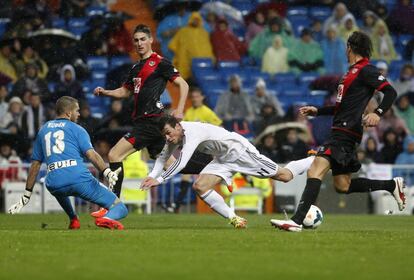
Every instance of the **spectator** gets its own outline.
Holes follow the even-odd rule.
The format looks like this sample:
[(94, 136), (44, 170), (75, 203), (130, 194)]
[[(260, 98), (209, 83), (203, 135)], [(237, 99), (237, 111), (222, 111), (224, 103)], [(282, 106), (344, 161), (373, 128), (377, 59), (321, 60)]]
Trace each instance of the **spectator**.
[(123, 20), (117, 17), (112, 17), (107, 24), (107, 28), (105, 36), (106, 38), (106, 42), (108, 49), (107, 54), (111, 56), (126, 55), (133, 50), (133, 44), (131, 38), (132, 37), (129, 32), (126, 28), (124, 24)]
[(49, 92), (47, 83), (45, 80), (38, 77), (38, 68), (37, 64), (33, 63), (28, 63), (25, 67), (25, 72), (24, 76), (17, 81), (13, 88), (11, 95), (19, 97), (22, 99), (25, 91), (29, 89), (32, 93), (40, 95), (45, 97), (49, 95)]
[(12, 144), (2, 141), (0, 148), (0, 166), (2, 166), (0, 169), (0, 189), (3, 183), (7, 180), (8, 181), (23, 181), (27, 178), (27, 174), (24, 169), (20, 166), (15, 166), (22, 164), (21, 160), (14, 149), (12, 149)]
[(37, 94), (31, 94), (30, 99), (30, 104), (27, 106), (25, 106), (22, 116), (21, 127), (22, 127), (22, 131), (25, 135), (25, 137), (31, 140), (34, 140), (38, 132), (41, 127), (45, 122), (45, 114), (43, 105), (42, 105), (40, 96)]
[(52, 98), (54, 102), (59, 98), (63, 96), (70, 96), (79, 100), (84, 100), (85, 96), (81, 84), (76, 80), (76, 76), (75, 71), (72, 65), (68, 64), (63, 66), (60, 72), (60, 82), (56, 85), (54, 94)]
[(189, 92), (191, 100), (192, 106), (185, 111), (184, 120), (187, 121), (195, 121), (209, 123), (213, 124), (218, 126), (222, 124), (222, 120), (208, 107), (204, 103), (205, 97), (202, 92), (199, 88), (191, 88)]
[(326, 38), (322, 40), (321, 46), (323, 51), (324, 59), (324, 66), (326, 70), (327, 74), (336, 74), (341, 75), (347, 72), (348, 65), (346, 56), (342, 55), (345, 53), (345, 43), (341, 39), (337, 37), (336, 30), (335, 28), (331, 26), (328, 29), (326, 36)]
[(6, 85), (0, 85), (0, 120), (3, 119), (6, 114), (8, 110), (9, 106), (8, 102), (6, 102), (6, 98), (8, 97), (8, 90)]
[(263, 56), (262, 61), (262, 67), (261, 71), (267, 73), (271, 74), (271, 75), (279, 73), (284, 73), (289, 71), (288, 58), (288, 49), (283, 46), (283, 42), (282, 37), (278, 35), (273, 38), (273, 43), (266, 51)]
[(108, 50), (108, 46), (106, 42), (106, 38), (104, 28), (104, 16), (98, 15), (93, 17), (89, 20), (89, 24), (90, 28), (87, 32), (83, 33), (81, 39), (81, 43), (87, 56), (99, 56), (106, 55)]
[(403, 94), (405, 95), (400, 96), (397, 101), (396, 104), (396, 111), (397, 115), (403, 119), (407, 125), (410, 134), (414, 135), (414, 108), (410, 103), (409, 97), (408, 94)]
[(221, 94), (219, 98), (216, 106), (215, 111), (219, 118), (225, 121), (242, 120), (240, 119), (251, 121), (254, 119), (254, 114), (250, 102), (248, 94), (242, 90), (241, 78), (237, 75), (230, 76), (229, 85), (230, 83), (229, 91)]
[(383, 161), (381, 153), (380, 153), (378, 148), (378, 144), (374, 138), (370, 137), (369, 137), (366, 142), (365, 149), (366, 157), (376, 163), (380, 163)]
[(210, 58), (214, 58), (212, 47), (210, 42), (209, 33), (203, 28), (201, 15), (197, 12), (193, 12), (189, 19), (188, 26), (182, 28), (177, 32), (169, 43), (169, 47), (174, 53), (173, 63), (179, 69), (181, 76), (185, 79), (191, 78), (191, 62), (193, 58), (203, 57)]
[[(414, 164), (414, 135), (410, 135), (405, 138), (403, 146), (403, 152), (398, 155), (396, 159), (395, 164), (406, 164), (410, 165)], [(406, 182), (408, 186), (412, 186), (414, 183), (414, 173), (412, 169), (408, 170), (407, 169), (403, 170), (398, 170), (397, 172), (399, 176), (403, 175), (406, 179), (407, 182)]]
[(216, 28), (217, 20), (217, 15), (213, 12), (208, 12), (206, 16), (205, 17), (205, 21), (203, 25), (207, 32), (209, 33), (213, 32)]
[(322, 24), (320, 20), (316, 19), (314, 20), (313, 20), (310, 28), (311, 32), (311, 35), (313, 39), (319, 43), (323, 40), (324, 36), (323, 32), (322, 31)]
[(394, 82), (394, 86), (396, 90), (398, 95), (402, 95), (410, 92), (414, 92), (414, 66), (410, 64), (405, 64), (401, 69), (399, 79)]
[(260, 116), (255, 118), (254, 125), (254, 131), (256, 136), (261, 134), (269, 125), (280, 123), (283, 119), (279, 116), (277, 114), (275, 107), (270, 104), (264, 104), (262, 108), (261, 107), (261, 112)]
[(261, 139), (260, 143), (257, 147), (257, 148), (261, 154), (267, 157), (273, 161), (278, 163), (283, 161), (283, 159), (280, 151), (278, 147), (276, 139), (274, 135), (270, 133), (266, 135)]
[(216, 26), (215, 30), (210, 34), (211, 42), (215, 56), (218, 61), (240, 61), (241, 57), (245, 54), (246, 50), (246, 46), (244, 42), (240, 42), (236, 35), (229, 29), (228, 22), (224, 19), (219, 19)]
[(167, 16), (159, 22), (157, 29), (157, 37), (160, 42), (161, 46), (162, 55), (170, 60), (172, 60), (174, 53), (169, 50), (168, 46), (171, 40), (181, 27), (187, 25), (190, 15), (190, 14), (186, 9), (186, 3), (178, 3), (176, 6), (177, 12), (173, 14)]
[(385, 60), (388, 64), (393, 60), (397, 60), (397, 55), (394, 47), (392, 39), (390, 35), (387, 27), (385, 23), (381, 21), (376, 23), (372, 36), (372, 40), (373, 48), (372, 59)]
[(347, 41), (350, 35), (354, 32), (359, 30), (354, 17), (350, 14), (349, 14), (345, 16), (343, 20), (343, 24), (339, 26), (339, 32), (340, 36), (344, 42), (348, 42)]
[(293, 43), (292, 39), (283, 29), (282, 21), (278, 18), (274, 18), (268, 21), (268, 26), (261, 32), (250, 42), (249, 49), (249, 55), (253, 57), (254, 59), (261, 60), (265, 51), (273, 44), (274, 37), (278, 35), (282, 38), (283, 44), (285, 47), (290, 48)]
[(265, 16), (259, 10), (255, 15), (254, 20), (252, 21), (248, 24), (245, 36), (245, 42), (249, 45), (252, 40), (261, 32), (264, 30), (266, 22)]
[(287, 18), (282, 16), (277, 8), (274, 7), (267, 10), (267, 13), (266, 18), (268, 23), (274, 19), (275, 19), (279, 20), (281, 23), (281, 28), (286, 34), (291, 35), (293, 34), (292, 24), (290, 22)]
[(399, 3), (394, 10), (393, 9), (387, 19), (387, 23), (390, 28), (390, 31), (394, 34), (414, 34), (414, 10), (410, 0), (399, 0)]
[(319, 44), (312, 39), (311, 34), (309, 29), (305, 28), (301, 34), (301, 38), (289, 51), (288, 60), (292, 71), (296, 73), (305, 72), (316, 72), (314, 71), (323, 72), (323, 55), (322, 50)]
[(99, 126), (99, 120), (91, 115), (91, 113), (89, 105), (86, 101), (84, 101), (80, 103), (80, 112), (79, 110), (80, 115), (78, 120), (78, 124), (84, 128), (92, 138), (92, 142), (95, 138), (95, 136)]
[(38, 76), (40, 79), (44, 79), (47, 77), (48, 71), (48, 67), (46, 63), (38, 54), (32, 47), (29, 43), (23, 47), (23, 51), (20, 58), (16, 62), (16, 69), (18, 77), (20, 78), (24, 75), (25, 69), (28, 64), (34, 64), (37, 66), (38, 72)]
[(17, 126), (20, 131), (21, 125), (21, 120), (23, 112), (23, 104), (22, 100), (18, 97), (14, 97), (9, 100), (9, 107), (8, 111), (2, 119), (0, 119), (0, 129), (8, 129), (11, 123), (12, 124), (13, 123), (17, 125)]
[(409, 132), (409, 131), (404, 120), (399, 117), (395, 114), (394, 109), (392, 106), (383, 116), (380, 123), (377, 125), (378, 135), (380, 139), (382, 138), (385, 131), (391, 128), (395, 131), (399, 139), (403, 139)]
[(289, 161), (301, 159), (307, 156), (308, 147), (307, 146), (304, 141), (303, 141), (298, 137), (298, 133), (296, 129), (293, 128), (288, 130), (285, 141), (282, 143), (281, 148), (281, 155), (282, 153), (283, 162), (289, 162)]
[(2, 39), (0, 42), (0, 72), (10, 78), (13, 83), (17, 81), (17, 75), (15, 67), (13, 63), (12, 62), (12, 40)]
[(387, 80), (390, 84), (394, 84), (393, 83), (392, 79), (388, 76), (388, 64), (386, 62), (382, 61), (378, 61), (376, 64), (376, 66), (382, 75), (387, 78)]
[(383, 163), (390, 164), (394, 164), (396, 159), (398, 155), (402, 150), (401, 145), (395, 132), (392, 128), (391, 128), (386, 131), (385, 131), (382, 140), (383, 138), (383, 146), (381, 150), (381, 154), (383, 158)]
[[(353, 15), (348, 11), (347, 7), (342, 3), (340, 2), (336, 4), (334, 8), (333, 13), (329, 18), (325, 20), (323, 28), (323, 34), (326, 34), (328, 28), (332, 26), (337, 29), (344, 25), (346, 19), (350, 17), (354, 18), (355, 23), (355, 19)], [(345, 16), (349, 15), (348, 16), (348, 17)]]
[(378, 17), (375, 13), (369, 10), (367, 11), (365, 11), (363, 15), (363, 20), (361, 28), (361, 32), (362, 31), (368, 35), (371, 36), (373, 35), (375, 26), (376, 26), (377, 22), (383, 22), (383, 20)]
[(90, 0), (66, 0), (61, 2), (59, 14), (63, 17), (65, 18), (76, 17), (85, 17), (86, 15), (86, 9), (89, 5), (90, 4)]
[(251, 97), (250, 102), (254, 113), (256, 117), (260, 117), (262, 108), (265, 104), (268, 104), (275, 108), (276, 114), (277, 116), (282, 117), (284, 116), (284, 112), (282, 107), (278, 99), (274, 96), (267, 93), (266, 85), (265, 81), (261, 78), (257, 81), (255, 89), (255, 95)]
[(125, 113), (125, 108), (123, 102), (120, 100), (116, 99), (112, 101), (110, 111), (103, 120), (101, 124), (101, 127), (106, 128), (115, 128), (127, 126), (131, 125), (129, 115)]

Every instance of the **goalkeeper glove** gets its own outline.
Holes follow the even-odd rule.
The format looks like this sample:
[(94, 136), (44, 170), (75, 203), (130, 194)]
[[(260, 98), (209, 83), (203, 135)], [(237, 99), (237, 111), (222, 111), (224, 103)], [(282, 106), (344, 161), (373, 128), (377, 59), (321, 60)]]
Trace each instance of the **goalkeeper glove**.
[(8, 210), (8, 213), (11, 214), (15, 214), (19, 213), (24, 206), (30, 201), (31, 193), (32, 195), (32, 190), (28, 190), (26, 189), (24, 194), (17, 203), (13, 204)]
[(109, 188), (112, 190), (118, 179), (118, 175), (121, 171), (122, 169), (120, 166), (119, 168), (114, 171), (113, 172), (110, 168), (106, 168), (103, 172), (103, 174), (107, 180), (109, 184)]

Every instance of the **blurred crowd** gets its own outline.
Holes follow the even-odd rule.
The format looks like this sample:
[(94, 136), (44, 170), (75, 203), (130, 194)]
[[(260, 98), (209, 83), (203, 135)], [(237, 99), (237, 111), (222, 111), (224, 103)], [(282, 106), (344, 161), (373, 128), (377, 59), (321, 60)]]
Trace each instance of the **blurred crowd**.
[[(396, 104), (382, 119), (379, 127), (368, 129), (360, 149), (361, 159), (367, 162), (414, 164), (414, 129), (414, 68), (411, 61), (414, 47), (414, 10), (410, 0), (400, 0), (390, 11), (380, 0), (360, 1), (344, 1), (315, 0), (311, 1), (273, 1), (259, 4), (241, 22), (230, 15), (236, 11), (227, 8), (229, 1), (223, 1), (221, 10), (208, 9), (192, 10), (184, 3), (176, 3), (174, 12), (161, 18), (154, 33), (160, 43), (162, 55), (172, 60), (182, 75), (193, 87), (198, 85), (192, 74), (192, 60), (196, 58), (211, 58), (214, 62), (233, 61), (255, 65), (259, 71), (273, 75), (283, 73), (318, 73), (318, 78), (309, 84), (313, 90), (326, 90), (330, 93), (325, 99), (325, 105), (334, 104), (339, 77), (348, 69), (345, 52), (347, 38), (354, 30), (362, 30), (370, 35), (373, 43), (373, 60), (385, 77), (392, 61), (405, 61), (397, 77), (387, 77), (399, 94)], [(124, 26), (124, 17), (108, 13), (88, 15), (88, 7), (105, 7), (112, 1), (86, 0), (51, 1), (43, 0), (10, 0), (0, 2), (4, 8), (0, 11), (1, 18), (7, 20), (0, 44), (0, 162), (30, 162), (32, 142), (39, 128), (46, 121), (54, 118), (53, 105), (60, 96), (67, 95), (80, 99), (80, 124), (89, 132), (96, 148), (105, 158), (114, 140), (122, 136), (130, 124), (128, 101), (113, 100), (101, 106), (107, 106), (107, 112), (99, 117), (91, 111), (91, 105), (84, 84), (94, 78), (87, 63), (88, 57), (93, 56), (117, 57), (126, 55), (133, 50), (131, 35)], [(328, 116), (309, 120), (298, 114), (300, 103), (285, 109), (275, 94), (270, 94), (268, 82), (259, 78), (255, 84), (253, 93), (247, 92), (239, 75), (231, 75), (228, 81), (228, 90), (220, 94), (215, 108), (208, 108), (205, 101), (207, 93), (196, 87), (190, 91), (192, 106), (186, 113), (186, 119), (208, 121), (238, 132), (253, 140), (261, 152), (276, 162), (285, 162), (305, 157), (308, 150), (321, 144), (328, 135), (331, 120)], [(324, 20), (312, 19), (309, 24), (297, 28), (286, 16), (288, 6), (308, 4), (332, 8), (332, 14)], [(80, 39), (62, 32), (39, 35), (41, 31), (48, 29), (64, 30), (72, 20), (80, 18), (87, 20), (86, 26), (79, 35)], [(395, 35), (410, 35), (411, 39), (401, 48), (396, 48)], [(123, 77), (119, 76), (113, 82), (115, 87), (119, 86)], [(374, 106), (382, 98), (379, 94), (369, 106)], [(60, 21), (63, 27), (56, 26)]]

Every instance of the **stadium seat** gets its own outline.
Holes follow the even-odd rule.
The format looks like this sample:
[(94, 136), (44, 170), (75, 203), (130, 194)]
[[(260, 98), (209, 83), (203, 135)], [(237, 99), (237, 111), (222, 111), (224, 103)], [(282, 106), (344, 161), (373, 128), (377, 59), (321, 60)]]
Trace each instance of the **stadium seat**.
[(52, 27), (54, 28), (65, 29), (67, 28), (65, 19), (60, 18), (56, 18), (52, 20)]
[(107, 70), (108, 68), (108, 60), (106, 56), (89, 56), (91, 57), (87, 57), (87, 64), (89, 68), (93, 71), (98, 70)]
[(88, 31), (89, 29), (89, 27), (85, 26), (82, 26), (78, 27), (69, 27), (69, 31), (79, 38), (81, 38), (82, 34)]
[(278, 83), (292, 83), (290, 84), (296, 83), (297, 79), (296, 75), (293, 73), (279, 73), (274, 76), (274, 80)]
[(311, 7), (309, 11), (309, 14), (312, 19), (316, 19), (322, 21), (322, 22), (326, 20), (332, 13), (331, 9), (328, 7)]
[(192, 61), (192, 67), (195, 68), (212, 68), (214, 67), (213, 62), (211, 58), (193, 58)]
[(304, 73), (300, 75), (298, 81), (299, 79), (299, 84), (304, 85), (302, 86), (307, 86), (318, 77), (319, 77), (319, 74), (317, 73)]
[(90, 17), (97, 15), (104, 15), (108, 10), (106, 6), (91, 6), (86, 9), (87, 16), (88, 15)]
[(389, 66), (389, 72), (397, 72), (399, 73), (401, 69), (404, 65), (408, 63), (409, 62), (407, 62), (403, 60), (394, 60), (393, 62), (392, 60)]
[(308, 9), (309, 8), (305, 7), (297, 6), (299, 7), (289, 8), (286, 15), (290, 18), (291, 17), (301, 16), (306, 17), (308, 16)]
[(84, 17), (80, 17), (78, 18), (70, 18), (68, 22), (68, 26), (69, 28), (74, 27), (83, 27), (87, 26), (88, 22), (88, 18)]
[(240, 67), (240, 63), (236, 61), (219, 61), (217, 64), (219, 70), (236, 69), (238, 69)]
[(113, 69), (123, 65), (126, 64), (132, 63), (132, 61), (130, 57), (128, 56), (115, 56), (110, 59), (110, 69)]
[(293, 17), (289, 19), (292, 25), (292, 28), (296, 36), (300, 36), (300, 34), (303, 29), (304, 28), (308, 28), (311, 24), (311, 20), (307, 17)]

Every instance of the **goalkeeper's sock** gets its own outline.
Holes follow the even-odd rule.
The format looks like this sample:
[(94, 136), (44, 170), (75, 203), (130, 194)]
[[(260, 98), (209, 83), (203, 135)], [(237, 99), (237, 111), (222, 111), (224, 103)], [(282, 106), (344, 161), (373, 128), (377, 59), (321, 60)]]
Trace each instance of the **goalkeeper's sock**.
[(301, 225), (302, 225), (304, 219), (312, 204), (314, 204), (316, 200), (320, 190), (322, 182), (320, 179), (314, 178), (309, 178), (308, 177), (306, 186), (303, 192), (297, 209), (292, 219), (296, 224)]
[(215, 191), (214, 190), (210, 190), (208, 191), (202, 195), (200, 195), (200, 198), (210, 206), (210, 208), (223, 217), (226, 218), (230, 219), (236, 216), (234, 212), (225, 202), (222, 196)]
[(56, 198), (58, 202), (64, 210), (71, 220), (75, 218), (77, 216), (71, 203), (69, 197), (65, 196), (56, 196)]
[(294, 177), (308, 170), (313, 162), (315, 157), (313, 156), (311, 156), (306, 158), (294, 161), (289, 162), (285, 167), (287, 169), (292, 172), (293, 177)]
[(347, 194), (353, 193), (356, 192), (369, 192), (381, 190), (385, 190), (390, 192), (391, 193), (394, 191), (395, 187), (395, 181), (393, 180), (374, 180), (363, 178), (356, 178), (351, 180), (351, 183), (347, 192)]
[(111, 207), (108, 212), (104, 217), (106, 217), (115, 220), (119, 220), (127, 216), (128, 212), (127, 208), (126, 208), (125, 204), (119, 201), (119, 202)]
[(120, 162), (113, 162), (109, 163), (110, 169), (113, 171), (117, 170), (120, 166), (121, 168), (121, 170), (119, 174), (118, 175), (118, 179), (116, 183), (113, 188), (113, 191), (118, 198), (120, 197), (122, 186), (124, 176), (124, 172), (123, 165), (122, 161)]

